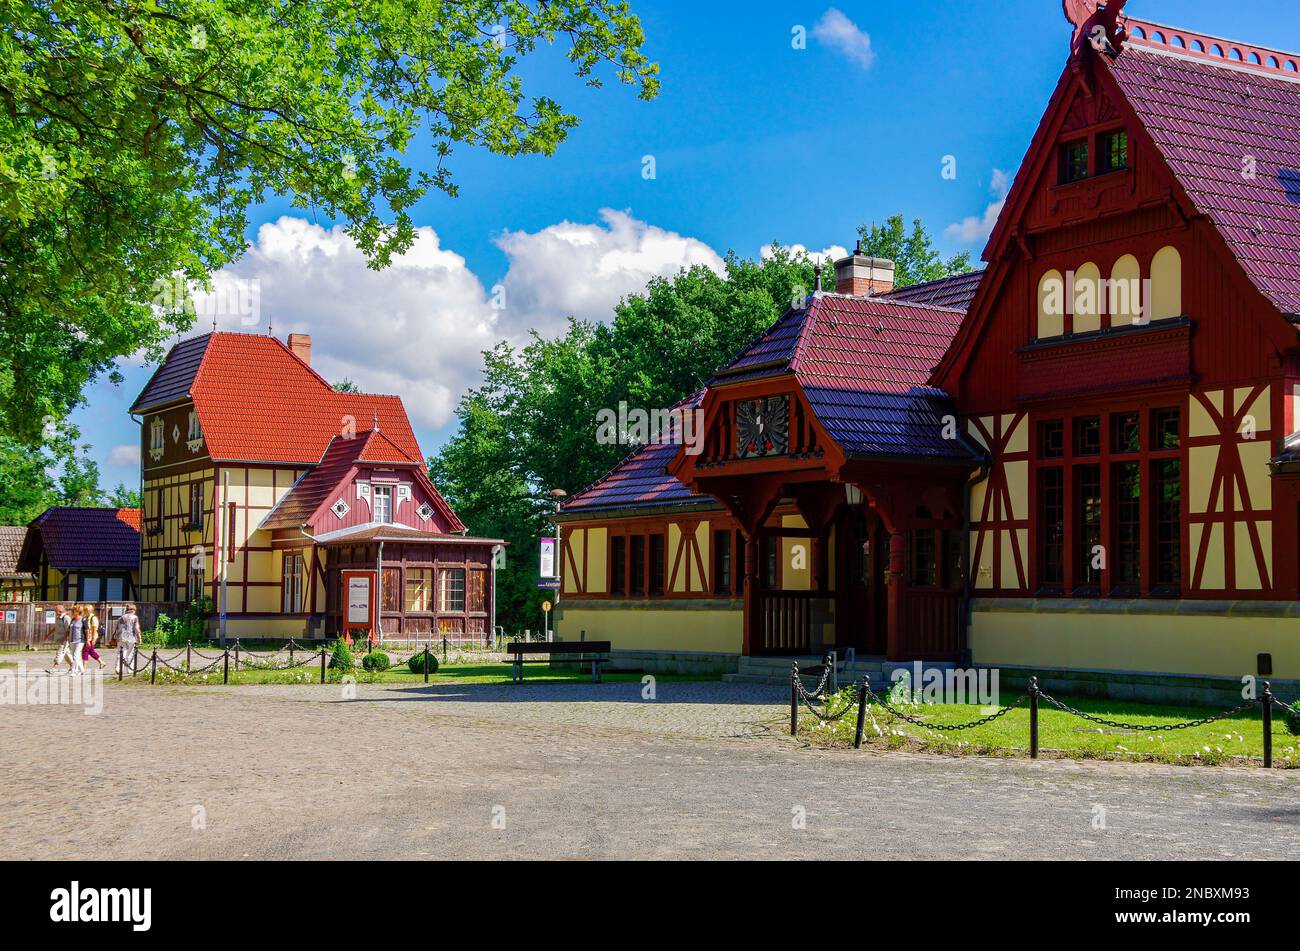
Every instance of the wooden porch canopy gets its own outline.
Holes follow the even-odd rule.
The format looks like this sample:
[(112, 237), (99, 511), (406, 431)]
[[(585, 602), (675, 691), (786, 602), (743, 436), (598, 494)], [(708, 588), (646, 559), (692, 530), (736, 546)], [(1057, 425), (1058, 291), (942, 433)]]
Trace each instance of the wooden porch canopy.
[[(702, 402), (705, 440), (698, 456), (680, 449), (668, 469), (690, 489), (713, 497), (737, 519), (747, 540), (756, 541), (776, 506), (785, 498), (794, 502), (809, 527), (813, 598), (828, 591), (827, 548), (831, 528), (845, 508), (861, 505), (873, 513), (888, 534), (888, 655), (894, 659), (955, 654), (957, 631), (936, 633), (910, 623), (905, 579), (905, 533), (921, 524), (956, 530), (963, 528), (966, 483), (983, 462), (983, 452), (963, 436), (954, 408), (945, 394), (924, 384), (960, 324), (963, 312), (873, 297), (818, 293), (779, 321), (710, 381)], [(745, 546), (745, 653), (763, 651), (759, 612), (759, 545)], [(955, 626), (955, 609), (948, 608), (945, 626)]]

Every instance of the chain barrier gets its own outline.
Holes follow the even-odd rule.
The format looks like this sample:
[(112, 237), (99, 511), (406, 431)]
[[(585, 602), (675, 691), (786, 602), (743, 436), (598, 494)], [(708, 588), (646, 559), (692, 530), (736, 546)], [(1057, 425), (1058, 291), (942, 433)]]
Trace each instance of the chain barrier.
[[(1168, 724), (1137, 724), (1093, 715), (1071, 706), (1041, 690), (1036, 677), (1031, 678), (1029, 691), (1008, 705), (987, 716), (962, 724), (935, 724), (904, 712), (873, 691), (867, 678), (861, 678), (857, 701), (851, 700), (839, 711), (831, 713), (828, 708), (819, 711), (811, 702), (818, 697), (803, 686), (798, 665), (791, 665), (791, 735), (798, 735), (798, 709), (800, 703), (824, 723), (840, 720), (857, 706), (859, 713), (854, 746), (861, 747), (865, 714), (874, 703), (898, 719), (923, 729), (944, 733), (963, 731), (986, 725), (1000, 719), (1029, 701), (1030, 707), (1030, 756), (1037, 759), (1039, 752), (1039, 704), (1043, 702), (1063, 713), (1109, 728), (1140, 733), (1172, 732), (1204, 726), (1225, 720), (1254, 709), (1258, 703), (1262, 706), (1264, 733), (1264, 766), (1269, 769), (1273, 766), (1271, 724), (1272, 707), (1276, 707), (1288, 717), (1300, 718), (1300, 705), (1289, 704), (1274, 696), (1265, 681), (1263, 695), (1227, 710), (1194, 720)], [(819, 689), (825, 686), (825, 670)]]
[(1069, 706), (1044, 692), (1040, 692), (1040, 700), (1068, 714), (1111, 728), (1137, 732), (1171, 732), (1210, 724), (1236, 715), (1254, 707), (1260, 701), (1252, 700), (1226, 711), (1193, 721), (1171, 724), (1142, 725), (1110, 720), (1092, 715)]
[(885, 709), (898, 718), (922, 728), (944, 732), (951, 732), (962, 731), (991, 723), (997, 720), (1023, 704), (1029, 698), (1027, 694), (1020, 697), (1011, 704), (990, 715), (965, 724), (947, 725), (931, 724), (896, 709), (889, 702), (873, 692), (868, 685), (867, 690), (868, 696)]
[[(826, 711), (818, 711), (813, 705), (812, 700), (820, 698), (815, 694), (810, 694), (803, 686), (799, 679), (795, 676), (794, 681), (801, 701), (813, 715), (818, 717), (822, 722), (836, 722), (858, 706), (858, 700), (852, 699), (839, 711), (833, 714)], [(855, 691), (860, 690), (860, 687), (855, 687)], [(825, 680), (822, 685), (824, 688)]]

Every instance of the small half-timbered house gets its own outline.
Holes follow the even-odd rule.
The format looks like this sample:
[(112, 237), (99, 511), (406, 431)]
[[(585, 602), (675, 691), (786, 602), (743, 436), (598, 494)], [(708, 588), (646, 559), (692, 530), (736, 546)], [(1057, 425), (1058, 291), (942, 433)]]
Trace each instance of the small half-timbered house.
[(132, 508), (53, 506), (29, 523), (16, 566), (34, 579), (34, 600), (43, 601), (109, 602), (131, 600), (137, 596), (141, 537), (141, 510)]
[(1117, 16), (1125, 3), (1075, 4), (1070, 54), (984, 254), (985, 271), (894, 291), (888, 263), (854, 255), (836, 264), (836, 293), (814, 293), (712, 379), (699, 400), (705, 415), (704, 452), (647, 446), (564, 507), (562, 634), (576, 627), (634, 650), (717, 656), (796, 655), (849, 646), (897, 662), (932, 660), (1092, 675), (1237, 679), (1260, 672), (1300, 679), (1300, 56)]
[(439, 633), (458, 638), (486, 638), (492, 631), (493, 552), (501, 541), (472, 537), (428, 479), (418, 443), (399, 397), (339, 392), (310, 367), (310, 337), (292, 333), (287, 343), (270, 336), (216, 332), (181, 341), (170, 352), (131, 409), (142, 422), (143, 548), (141, 564), (141, 600), (157, 602), (189, 601), (204, 595), (215, 605), (214, 631), (224, 615), (227, 635), (245, 637), (335, 636), (343, 633), (347, 577), (367, 577), (372, 623), (363, 629), (387, 639), (421, 640)]

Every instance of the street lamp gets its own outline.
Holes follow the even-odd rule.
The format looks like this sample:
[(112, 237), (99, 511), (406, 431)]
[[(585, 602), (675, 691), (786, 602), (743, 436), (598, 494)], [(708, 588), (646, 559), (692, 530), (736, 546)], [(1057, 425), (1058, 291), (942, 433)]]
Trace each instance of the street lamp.
[[(562, 577), (563, 566), (561, 526), (557, 519), (564, 500), (569, 495), (565, 489), (556, 487), (550, 490), (549, 494), (554, 503), (553, 523), (556, 552), (558, 563), (555, 569), (557, 579)], [(546, 632), (546, 640), (550, 641), (553, 637), (549, 610), (544, 609), (544, 628)], [(560, 596), (560, 588), (557, 586), (553, 593), (553, 603), (558, 603)]]

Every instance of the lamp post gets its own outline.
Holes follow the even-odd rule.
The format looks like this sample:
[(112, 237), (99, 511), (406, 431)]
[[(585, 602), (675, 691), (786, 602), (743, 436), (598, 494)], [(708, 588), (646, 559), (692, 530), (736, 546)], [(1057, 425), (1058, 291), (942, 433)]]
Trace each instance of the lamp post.
[[(558, 521), (558, 516), (563, 502), (567, 497), (567, 491), (558, 487), (550, 490), (550, 495), (554, 503), (553, 521), (557, 563), (554, 574), (557, 579), (562, 578), (563, 570), (563, 546), (561, 525)], [(548, 628), (547, 640), (553, 640), (554, 625), (549, 623), (549, 609), (545, 609), (547, 614)], [(560, 598), (562, 583), (554, 590), (554, 603), (558, 604)]]

